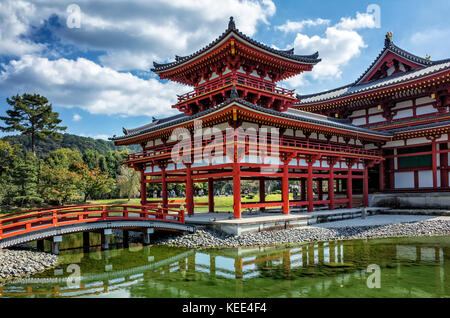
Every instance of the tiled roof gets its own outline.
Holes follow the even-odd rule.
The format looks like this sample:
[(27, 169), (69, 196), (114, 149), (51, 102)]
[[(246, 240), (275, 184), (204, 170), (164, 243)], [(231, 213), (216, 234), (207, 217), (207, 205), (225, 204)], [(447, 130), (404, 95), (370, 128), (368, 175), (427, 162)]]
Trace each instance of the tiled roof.
[(168, 69), (178, 65), (201, 54), (217, 44), (218, 43), (231, 33), (233, 33), (238, 36), (256, 46), (262, 49), (279, 55), (287, 58), (308, 64), (312, 64), (315, 65), (322, 60), (318, 58), (319, 54), (318, 51), (310, 55), (298, 55), (294, 54), (294, 49), (284, 50), (280, 50), (274, 49), (266, 45), (256, 41), (247, 36), (241, 32), (235, 26), (233, 18), (231, 17), (227, 30), (212, 42), (203, 48), (188, 56), (181, 57), (176, 55), (175, 61), (167, 63), (159, 63), (153, 62), (154, 68), (151, 69), (152, 71), (157, 73)]
[(393, 129), (388, 131), (392, 134), (397, 134), (406, 132), (419, 130), (431, 128), (449, 126), (450, 124), (450, 120), (446, 120), (448, 121), (439, 121), (426, 124), (419, 125), (410, 127), (405, 127)]
[(293, 109), (291, 108), (284, 112), (277, 111), (272, 109), (262, 107), (248, 102), (232, 94), (231, 97), (222, 103), (216, 106), (189, 116), (182, 114), (170, 117), (163, 120), (153, 122), (147, 125), (132, 129), (123, 129), (127, 134), (123, 136), (108, 138), (111, 140), (116, 141), (138, 136), (179, 124), (198, 118), (213, 112), (230, 104), (233, 102), (237, 102), (247, 107), (267, 114), (310, 123), (315, 124), (342, 129), (374, 135), (380, 136), (391, 137), (390, 133), (374, 131), (369, 129), (352, 125), (348, 119), (339, 119), (325, 116), (309, 112)]
[[(343, 97), (357, 93), (368, 91), (391, 85), (397, 84), (425, 76), (427, 76), (450, 68), (450, 59), (434, 61), (419, 57), (408, 52), (396, 46), (390, 38), (386, 37), (384, 48), (378, 56), (365, 72), (353, 83), (342, 87), (327, 91), (314, 94), (304, 95), (296, 95), (301, 101), (295, 105), (301, 106), (313, 103), (317, 103), (338, 98)], [(422, 66), (422, 68), (412, 70), (408, 72), (393, 75), (380, 79), (364, 83), (362, 81), (378, 62), (387, 52), (391, 52), (411, 61)]]
[(299, 106), (313, 103), (317, 103), (338, 98), (343, 97), (357, 93), (360, 93), (381, 88), (387, 86), (398, 84), (443, 71), (444, 70), (450, 69), (450, 61), (448, 62), (443, 62), (422, 68), (403, 73), (396, 74), (385, 78), (366, 83), (356, 84), (352, 84), (336, 89), (316, 94), (306, 95), (303, 96), (297, 95), (297, 98), (301, 100), (301, 102), (294, 104)]

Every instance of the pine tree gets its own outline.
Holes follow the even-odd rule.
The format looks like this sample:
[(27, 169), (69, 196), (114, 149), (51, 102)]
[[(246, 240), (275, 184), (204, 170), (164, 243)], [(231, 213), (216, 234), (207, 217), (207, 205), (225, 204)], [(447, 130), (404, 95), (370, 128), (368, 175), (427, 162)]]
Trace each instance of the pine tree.
[(36, 154), (36, 148), (35, 148), (37, 139), (46, 139), (50, 137), (55, 140), (61, 140), (62, 136), (58, 131), (63, 131), (68, 127), (58, 126), (61, 122), (61, 120), (58, 113), (52, 111), (52, 105), (48, 103), (48, 99), (45, 97), (38, 94), (24, 94), (21, 96), (17, 95), (6, 99), (7, 103), (13, 108), (6, 111), (7, 116), (4, 117), (0, 116), (0, 120), (4, 121), (6, 125), (5, 127), (0, 126), (0, 130), (5, 132), (18, 131), (22, 134), (30, 137), (32, 150), (33, 154)]

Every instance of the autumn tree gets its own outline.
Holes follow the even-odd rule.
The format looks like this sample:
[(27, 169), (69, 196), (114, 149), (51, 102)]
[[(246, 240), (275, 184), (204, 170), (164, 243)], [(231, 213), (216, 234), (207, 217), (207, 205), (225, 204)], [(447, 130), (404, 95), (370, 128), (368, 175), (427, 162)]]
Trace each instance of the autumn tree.
[(51, 138), (55, 140), (61, 140), (62, 136), (59, 132), (67, 128), (63, 126), (58, 126), (61, 122), (58, 112), (53, 112), (51, 104), (48, 104), (48, 99), (45, 97), (38, 94), (24, 94), (21, 96), (17, 95), (6, 99), (7, 103), (13, 108), (6, 111), (7, 116), (0, 116), (0, 120), (4, 121), (7, 126), (0, 126), (0, 130), (6, 132), (19, 131), (21, 134), (29, 136), (31, 140), (32, 153), (36, 155), (36, 140)]
[(100, 169), (96, 168), (90, 171), (85, 164), (81, 164), (79, 167), (78, 175), (79, 173), (79, 179), (77, 183), (78, 188), (84, 193), (84, 201), (86, 202), (88, 198), (93, 199), (103, 196), (102, 195), (110, 193), (113, 189), (115, 183), (113, 179), (109, 177), (106, 173), (101, 172)]

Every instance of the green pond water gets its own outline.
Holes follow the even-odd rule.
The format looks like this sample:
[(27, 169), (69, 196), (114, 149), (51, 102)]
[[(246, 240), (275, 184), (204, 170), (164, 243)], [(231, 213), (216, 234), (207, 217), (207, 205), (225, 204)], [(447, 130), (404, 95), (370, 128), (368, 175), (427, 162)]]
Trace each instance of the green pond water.
[[(81, 245), (81, 235), (65, 236), (62, 248), (73, 247), (61, 252), (60, 263), (57, 267), (31, 277), (9, 282), (0, 287), (0, 297), (226, 297), (428, 297), (450, 297), (450, 236), (424, 237), (323, 242), (290, 246), (201, 250), (132, 244), (126, 249), (120, 243), (105, 252), (98, 247), (92, 247), (85, 253), (82, 248), (72, 248)], [(93, 237), (91, 243), (99, 243), (99, 237)]]

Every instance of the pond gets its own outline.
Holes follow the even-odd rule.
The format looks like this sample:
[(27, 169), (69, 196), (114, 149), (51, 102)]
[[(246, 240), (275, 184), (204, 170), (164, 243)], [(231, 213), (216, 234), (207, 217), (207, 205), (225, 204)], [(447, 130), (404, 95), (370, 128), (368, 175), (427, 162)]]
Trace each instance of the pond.
[[(60, 263), (57, 267), (31, 277), (13, 281), (0, 287), (0, 297), (209, 297), (295, 297), (450, 297), (450, 236), (436, 236), (344, 241), (335, 241), (288, 246), (201, 250), (132, 244), (126, 249), (120, 243), (108, 251), (101, 251), (99, 247), (92, 247), (87, 253), (81, 248), (62, 250), (60, 257)], [(72, 235), (65, 238), (65, 245), (77, 246), (81, 239), (81, 235)]]

